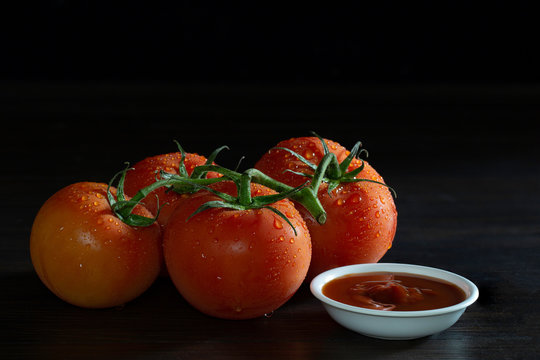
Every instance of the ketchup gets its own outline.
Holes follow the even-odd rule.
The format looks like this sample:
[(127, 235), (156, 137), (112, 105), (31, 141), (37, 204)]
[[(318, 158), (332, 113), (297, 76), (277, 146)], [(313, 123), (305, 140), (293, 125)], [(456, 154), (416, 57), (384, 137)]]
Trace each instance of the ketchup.
[(463, 301), (466, 297), (465, 292), (457, 286), (443, 280), (411, 274), (395, 273), (368, 273), (348, 275), (334, 279), (324, 285), (322, 291), (324, 295), (336, 301), (354, 306), (386, 311), (413, 311), (437, 309), (454, 305)]

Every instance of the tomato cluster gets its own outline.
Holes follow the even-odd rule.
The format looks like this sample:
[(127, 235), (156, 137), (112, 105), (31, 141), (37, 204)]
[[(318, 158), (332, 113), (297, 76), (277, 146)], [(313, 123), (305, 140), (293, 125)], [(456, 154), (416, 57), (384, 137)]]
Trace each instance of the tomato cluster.
[(31, 258), (38, 276), (51, 291), (66, 302), (86, 308), (104, 308), (125, 304), (146, 291), (160, 274), (168, 277), (187, 301), (205, 314), (226, 319), (255, 318), (274, 311), (290, 299), (303, 283), (324, 270), (348, 264), (378, 261), (391, 246), (395, 232), (397, 215), (392, 195), (382, 178), (366, 161), (359, 158), (359, 144), (349, 151), (335, 142), (315, 136), (284, 140), (263, 155), (253, 168), (241, 173), (216, 165), (214, 161), (221, 148), (207, 157), (182, 151), (149, 157), (120, 173), (118, 185), (84, 182), (76, 183), (63, 188), (46, 201), (35, 218), (30, 239)]

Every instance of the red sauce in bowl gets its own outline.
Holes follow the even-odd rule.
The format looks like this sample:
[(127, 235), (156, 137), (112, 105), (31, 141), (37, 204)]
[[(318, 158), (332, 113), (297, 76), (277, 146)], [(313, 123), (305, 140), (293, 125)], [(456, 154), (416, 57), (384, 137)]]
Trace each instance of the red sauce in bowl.
[(353, 274), (333, 279), (323, 286), (322, 293), (333, 300), (349, 305), (385, 311), (415, 311), (436, 309), (455, 305), (465, 300), (466, 294), (461, 288), (451, 283), (438, 279), (411, 274), (395, 273), (382, 273)]

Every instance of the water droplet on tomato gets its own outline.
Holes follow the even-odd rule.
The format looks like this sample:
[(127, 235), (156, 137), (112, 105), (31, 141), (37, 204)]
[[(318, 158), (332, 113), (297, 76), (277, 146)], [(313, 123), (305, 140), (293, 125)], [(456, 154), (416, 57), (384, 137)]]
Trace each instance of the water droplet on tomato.
[(306, 150), (304, 154), (304, 158), (306, 158), (308, 160), (312, 159), (315, 155), (312, 151), (310, 151)]
[(265, 317), (267, 318), (271, 318), (274, 312), (272, 311), (269, 313), (264, 314)]
[(343, 205), (345, 201), (341, 198), (339, 198), (338, 200), (337, 198), (336, 204), (337, 206), (341, 206)]
[[(274, 227), (277, 229), (281, 229), (283, 228), (283, 224), (282, 223), (279, 219), (275, 218), (274, 221)], [(281, 238), (280, 239), (281, 241)]]
[(377, 211), (376, 210), (375, 215), (378, 219), (380, 217), (380, 213), (381, 212)]
[(359, 203), (361, 200), (361, 198), (359, 194), (355, 193), (351, 195), (348, 199), (351, 203)]
[(294, 238), (291, 238), (289, 241), (289, 243), (294, 244)]

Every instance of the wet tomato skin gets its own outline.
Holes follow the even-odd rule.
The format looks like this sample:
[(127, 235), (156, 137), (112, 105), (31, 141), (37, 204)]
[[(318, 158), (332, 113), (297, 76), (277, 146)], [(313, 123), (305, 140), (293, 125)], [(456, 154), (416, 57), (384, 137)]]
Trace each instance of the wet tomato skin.
[[(308, 278), (312, 278), (323, 271), (340, 266), (361, 263), (378, 262), (392, 245), (397, 225), (397, 212), (392, 195), (386, 186), (368, 182), (358, 182), (356, 183), (342, 183), (328, 195), (328, 186), (324, 183), (319, 187), (318, 197), (327, 214), (326, 224), (320, 225), (300, 204), (296, 204), (309, 229), (313, 246), (313, 253)], [(284, 170), (288, 169), (296, 172), (313, 173), (310, 168), (287, 151), (280, 149), (271, 149), (255, 164), (256, 168), (270, 176), (291, 186), (298, 186), (307, 181), (305, 177)], [(293, 150), (314, 164), (318, 164), (324, 156), (324, 150), (320, 140), (316, 136), (286, 139), (275, 146)], [(349, 151), (338, 143), (331, 140), (325, 139), (329, 151), (335, 154), (339, 163), (348, 156)], [(355, 177), (384, 182), (384, 180), (368, 162), (364, 160), (364, 169)], [(362, 160), (354, 159), (349, 166), (348, 172), (362, 166)]]
[[(307, 178), (287, 170), (303, 173), (314, 173), (307, 165), (285, 150), (281, 149), (277, 149), (277, 147), (287, 148), (299, 154), (312, 163), (317, 164), (321, 161), (324, 155), (324, 149), (320, 140), (316, 137), (300, 137), (298, 138), (293, 138), (281, 141), (276, 146), (276, 148), (272, 148), (261, 157), (256, 164), (255, 168), (260, 170), (271, 177), (288, 185), (295, 187), (301, 185), (306, 182)], [(329, 151), (335, 154), (339, 163), (347, 157), (348, 153), (347, 149), (338, 143), (328, 139), (324, 139)]]
[[(43, 205), (36, 216), (31, 230), (30, 245), (31, 260), (40, 279), (58, 297), (74, 305), (87, 308), (104, 308), (122, 305), (132, 300), (149, 288), (158, 275), (162, 265), (161, 242), (161, 228), (156, 224), (142, 228), (127, 226), (112, 213), (106, 197), (107, 184), (82, 182), (70, 185), (62, 189), (49, 198)], [(151, 216), (150, 212), (142, 206), (136, 206), (134, 213), (145, 216)]]
[[(371, 263), (378, 262), (391, 247), (395, 235), (397, 224), (397, 212), (392, 197), (387, 188), (377, 184), (365, 182), (342, 184), (328, 195), (326, 184), (319, 190), (319, 198), (327, 213), (326, 223), (322, 225), (315, 221), (303, 207), (299, 207), (311, 234), (313, 245), (313, 259), (309, 274), (310, 279), (322, 272), (336, 267), (360, 263)], [(363, 176), (369, 176), (373, 179), (382, 180), (374, 170), (366, 165)]]
[[(189, 201), (179, 205), (171, 217), (164, 235), (164, 254), (170, 277), (179, 291), (189, 303), (207, 315), (229, 319), (245, 319), (259, 317), (272, 312), (281, 306), (295, 293), (302, 283), (307, 273), (311, 257), (311, 246), (310, 237), (306, 225), (298, 212), (289, 200), (282, 200), (273, 205), (287, 216), (298, 232), (297, 236), (286, 222), (268, 209), (258, 209), (250, 210), (210, 209), (196, 215), (186, 222), (187, 218), (202, 204), (217, 199), (215, 195), (202, 191), (191, 197)], [(220, 191), (236, 195), (236, 188), (230, 181), (211, 185)], [(252, 196), (275, 193), (261, 185), (252, 184)]]

